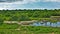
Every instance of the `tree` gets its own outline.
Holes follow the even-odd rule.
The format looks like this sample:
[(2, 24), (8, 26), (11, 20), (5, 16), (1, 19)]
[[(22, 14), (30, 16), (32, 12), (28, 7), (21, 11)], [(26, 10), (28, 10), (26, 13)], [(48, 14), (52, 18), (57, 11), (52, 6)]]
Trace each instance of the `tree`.
[(26, 21), (30, 20), (28, 16), (22, 15), (21, 15), (19, 19), (21, 21)]
[(19, 18), (16, 16), (12, 16), (10, 20), (13, 21), (18, 21)]
[(0, 25), (2, 25), (4, 20), (0, 18)]

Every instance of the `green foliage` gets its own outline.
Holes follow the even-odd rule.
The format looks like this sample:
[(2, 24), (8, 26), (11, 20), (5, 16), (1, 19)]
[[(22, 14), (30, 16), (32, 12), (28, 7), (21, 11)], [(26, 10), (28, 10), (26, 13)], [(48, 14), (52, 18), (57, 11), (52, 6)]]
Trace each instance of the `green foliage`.
[(53, 27), (49, 27), (37, 26), (22, 26), (20, 27), (21, 31), (25, 31), (23, 30), (28, 31), (32, 31), (36, 33), (37, 33), (37, 31), (40, 33), (49, 33), (54, 32), (55, 33), (60, 31), (58, 30), (59, 28), (54, 27), (56, 28)]
[(2, 25), (4, 20), (2, 19), (0, 19), (0, 25)]
[(0, 34), (6, 34), (4, 32), (0, 32)]
[(26, 21), (30, 20), (28, 16), (23, 15), (21, 16), (20, 16), (19, 20), (21, 21), (25, 21), (28, 20)]
[(8, 24), (2, 23), (4, 24), (0, 25), (0, 29), (15, 29), (20, 25), (16, 24)]
[(46, 10), (5, 10), (1, 11), (0, 9), (0, 18), (2, 18), (4, 20), (17, 21), (21, 21), (19, 20), (23, 21), (27, 20), (25, 21), (29, 20), (32, 20), (32, 18), (38, 18), (36, 19), (43, 18), (50, 18), (52, 16), (60, 16), (60, 10), (50, 10), (44, 9)]
[[(60, 30), (59, 30), (60, 28), (57, 28), (57, 27), (43, 27), (43, 26), (21, 26), (17, 24), (5, 24), (3, 23), (4, 20), (7, 20), (7, 21), (10, 20), (10, 21), (25, 21), (26, 20), (27, 21), (27, 20), (49, 20), (50, 21), (50, 18), (51, 16), (60, 16), (60, 10), (56, 10), (56, 9), (55, 10), (47, 10), (45, 9), (45, 10), (2, 10), (2, 11), (0, 10), (0, 34), (40, 34), (40, 33), (43, 34), (43, 33), (45, 34), (46, 33), (47, 34), (47, 33), (51, 33), (54, 32), (54, 33), (57, 33), (60, 34)], [(56, 20), (54, 20), (54, 22), (56, 22)], [(20, 30), (17, 30), (17, 29), (20, 29)], [(51, 21), (53, 21), (51, 20)], [(2, 23), (3, 23), (3, 24)], [(2, 24), (2, 25), (1, 24)]]
[(12, 29), (14, 28), (10, 29), (0, 29), (0, 34), (33, 34), (31, 33), (36, 34), (51, 34), (49, 33), (53, 34), (51, 33), (60, 34), (60, 29), (59, 31), (60, 28), (53, 27), (49, 27), (37, 26), (20, 26), (20, 29), (19, 27), (20, 30)]

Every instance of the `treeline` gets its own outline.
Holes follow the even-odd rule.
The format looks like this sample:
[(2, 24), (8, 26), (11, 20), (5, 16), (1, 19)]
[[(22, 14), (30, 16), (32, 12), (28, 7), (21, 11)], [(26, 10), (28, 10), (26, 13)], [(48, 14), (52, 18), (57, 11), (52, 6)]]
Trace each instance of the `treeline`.
[(39, 10), (35, 9), (37, 10), (0, 10), (0, 20), (4, 20), (15, 21), (23, 21), (28, 20), (32, 20), (32, 18), (38, 18), (36, 19), (43, 18), (50, 18), (52, 16), (60, 16), (60, 9), (56, 10), (58, 9), (52, 10), (46, 10), (48, 9), (43, 10)]

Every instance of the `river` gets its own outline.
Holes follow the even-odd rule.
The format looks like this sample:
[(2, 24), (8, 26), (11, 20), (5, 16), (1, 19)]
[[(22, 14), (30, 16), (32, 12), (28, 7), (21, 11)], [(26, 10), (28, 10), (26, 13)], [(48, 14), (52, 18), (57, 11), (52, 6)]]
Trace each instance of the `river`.
[(56, 27), (60, 27), (60, 22), (53, 23), (49, 22), (41, 23), (42, 22), (38, 22), (34, 23), (28, 25), (37, 26), (47, 26)]

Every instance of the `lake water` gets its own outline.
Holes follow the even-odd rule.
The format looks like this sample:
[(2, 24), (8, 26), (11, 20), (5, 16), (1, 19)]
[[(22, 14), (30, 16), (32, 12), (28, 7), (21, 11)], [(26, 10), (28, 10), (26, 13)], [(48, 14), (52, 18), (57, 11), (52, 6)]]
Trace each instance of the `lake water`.
[(60, 22), (53, 23), (49, 22), (41, 23), (42, 22), (37, 22), (29, 25), (36, 26), (47, 26), (56, 27), (60, 27)]

